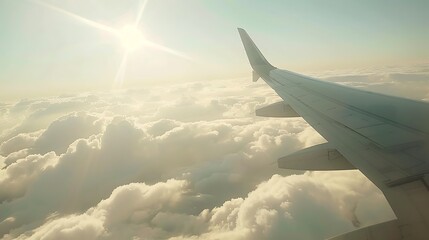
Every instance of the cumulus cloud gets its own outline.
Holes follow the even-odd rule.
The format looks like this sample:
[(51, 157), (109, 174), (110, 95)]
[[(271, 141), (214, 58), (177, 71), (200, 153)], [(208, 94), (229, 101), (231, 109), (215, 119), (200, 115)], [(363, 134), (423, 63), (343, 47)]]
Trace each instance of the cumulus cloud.
[(371, 91), (418, 100), (424, 100), (427, 98), (429, 91), (429, 73), (425, 72), (415, 72), (410, 69), (406, 72), (372, 72), (363, 74), (353, 75), (335, 76), (327, 77), (326, 80)]
[(12, 153), (18, 152), (19, 151), (33, 146), (33, 145), (36, 141), (41, 133), (39, 130), (38, 132), (28, 133), (22, 133), (15, 136), (3, 142), (0, 146), (0, 152), (1, 154), (6, 156)]
[(23, 196), (26, 191), (28, 185), (37, 179), (37, 178), (46, 168), (55, 164), (56, 163), (55, 154), (51, 153), (44, 155), (30, 155), (20, 159), (16, 162), (11, 164), (7, 167), (1, 170), (0, 185), (0, 202)]
[(67, 149), (71, 143), (80, 138), (86, 138), (101, 131), (102, 121), (96, 121), (100, 119), (82, 112), (69, 115), (60, 118), (52, 122), (48, 127), (37, 139), (32, 147), (32, 151), (38, 153), (43, 154), (52, 151), (56, 152), (58, 154), (64, 153)]
[[(353, 212), (356, 208), (350, 206), (349, 198), (364, 198), (373, 203), (372, 207), (364, 211), (377, 211), (386, 214), (379, 219), (365, 219), (367, 225), (385, 220), (393, 215), (387, 206), (380, 210), (379, 205), (383, 206), (385, 200), (378, 197), (380, 193), (357, 171), (345, 173), (335, 173), (330, 175), (320, 174), (293, 175), (286, 177), (275, 175), (259, 185), (245, 197), (228, 200), (218, 207), (203, 210), (198, 214), (185, 213), (180, 206), (185, 201), (196, 201), (196, 198), (188, 197), (192, 191), (187, 181), (172, 179), (152, 185), (147, 185), (143, 183), (133, 183), (116, 188), (109, 197), (81, 214), (74, 214), (48, 220), (42, 226), (19, 235), (17, 239), (168, 239), (218, 239), (222, 238), (235, 239), (318, 239), (334, 234), (339, 231), (350, 230), (354, 228), (348, 216), (358, 213)], [(339, 185), (338, 181), (345, 181), (346, 184)], [(359, 212), (364, 215), (368, 213)]]
[[(276, 174), (267, 181), (262, 183), (245, 198), (239, 198), (230, 200), (210, 211), (209, 231), (197, 237), (203, 239), (218, 239), (222, 238), (235, 239), (319, 239), (330, 236), (341, 231), (354, 229), (350, 217), (356, 214), (354, 207), (350, 205), (350, 199), (366, 198), (370, 201), (377, 202), (376, 206), (383, 206), (384, 200), (377, 197), (381, 194), (370, 184), (366, 180), (359, 172), (353, 171), (328, 174), (320, 173), (297, 175), (282, 177)], [(384, 207), (382, 217), (378, 219), (364, 219), (365, 224), (371, 224), (388, 219), (393, 216), (389, 207)], [(341, 180), (344, 184), (338, 185)], [(364, 209), (370, 211), (375, 209)], [(366, 213), (358, 213), (365, 215)]]
[[(186, 83), (104, 93), (96, 93), (21, 101), (15, 104), (2, 104), (0, 123), (5, 124), (0, 136), (0, 159), (4, 167), (0, 171), (0, 232), (4, 239), (145, 239), (220, 239), (318, 239), (393, 218), (393, 214), (381, 193), (362, 175), (356, 171), (320, 173), (307, 173), (277, 169), (276, 159), (292, 152), (325, 141), (301, 119), (272, 119), (254, 117), (255, 108), (281, 100), (278, 96), (262, 82), (252, 83), (247, 80), (220, 80), (201, 83)], [(427, 74), (423, 71), (404, 71), (355, 73), (329, 80), (377, 91), (380, 85), (385, 89), (395, 89), (409, 84), (402, 94), (414, 93), (413, 97), (422, 99), (426, 96)]]
[[(87, 139), (78, 140), (70, 146), (66, 153), (57, 156), (54, 152), (44, 155), (31, 155), (14, 163), (3, 170), (6, 177), (2, 183), (6, 190), (11, 181), (18, 185), (13, 192), (6, 192), (1, 195), (6, 200), (22, 196), (25, 190), (25, 197), (3, 204), (0, 209), (14, 210), (15, 225), (22, 225), (39, 218), (44, 218), (55, 212), (65, 214), (89, 208), (108, 195), (113, 188), (135, 181), (144, 181), (150, 183), (155, 183), (171, 177), (178, 177), (191, 180), (196, 189), (205, 195), (206, 200), (197, 211), (204, 207), (210, 207), (223, 202), (223, 198), (244, 195), (258, 183), (279, 170), (271, 162), (285, 153), (303, 145), (282, 128), (294, 128), (281, 120), (269, 127), (264, 126), (265, 122), (255, 126), (248, 120), (241, 123), (214, 122), (186, 123), (166, 121), (173, 128), (162, 133), (153, 130), (161, 126), (163, 121), (139, 128), (127, 119), (115, 118), (106, 128), (102, 135), (94, 135)], [(29, 211), (37, 206), (42, 210), (36, 212)], [(257, 171), (262, 167), (266, 167), (265, 171)], [(155, 135), (148, 134), (155, 131)]]
[[(107, 239), (129, 239), (137, 235), (147, 238), (157, 239), (166, 237), (170, 231), (179, 232), (186, 229), (194, 227), (192, 223), (188, 221), (176, 224), (172, 227), (169, 226), (171, 219), (165, 217), (176, 208), (177, 203), (185, 198), (184, 194), (187, 190), (186, 181), (172, 179), (165, 182), (161, 182), (153, 185), (147, 185), (143, 183), (133, 183), (116, 188), (108, 198), (101, 201), (93, 207), (81, 214), (74, 214), (52, 219), (47, 222), (43, 225), (33, 230), (19, 236), (18, 239), (92, 239), (100, 238)], [(175, 219), (186, 220), (192, 220), (190, 215), (181, 217), (178, 213)], [(12, 236), (5, 236), (6, 239)]]
[(72, 98), (49, 98), (51, 99), (33, 100), (23, 100), (10, 107), (7, 112), (2, 118), (2, 122), (12, 124), (15, 126), (8, 129), (2, 129), (0, 137), (0, 141), (6, 140), (20, 133), (31, 132), (43, 129), (44, 128), (57, 118), (73, 111), (81, 111), (87, 109), (91, 104), (90, 102), (86, 102), (86, 98), (80, 98), (76, 99)]

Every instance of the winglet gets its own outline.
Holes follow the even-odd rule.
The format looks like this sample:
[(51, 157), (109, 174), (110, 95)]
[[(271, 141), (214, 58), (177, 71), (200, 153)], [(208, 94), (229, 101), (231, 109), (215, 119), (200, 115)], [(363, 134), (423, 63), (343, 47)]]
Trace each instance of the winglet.
[(243, 44), (250, 63), (253, 69), (258, 73), (264, 73), (274, 69), (277, 69), (268, 62), (247, 33), (244, 29), (240, 28), (238, 28), (239, 33)]

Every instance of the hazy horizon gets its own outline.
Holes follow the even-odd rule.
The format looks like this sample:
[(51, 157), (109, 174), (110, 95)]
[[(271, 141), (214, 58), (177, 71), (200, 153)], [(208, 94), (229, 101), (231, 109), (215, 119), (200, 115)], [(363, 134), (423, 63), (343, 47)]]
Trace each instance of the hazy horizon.
[[(391, 66), (410, 66), (429, 63), (429, 31), (426, 25), (429, 20), (425, 10), (429, 7), (427, 1), (366, 1), (357, 3), (353, 1), (332, 1), (328, 3), (317, 1), (300, 2), (292, 1), (273, 1), (269, 3), (257, 1), (164, 1), (148, 1), (130, 0), (118, 2), (110, 1), (52, 1), (25, 0), (21, 1), (1, 1), (0, 6), (0, 26), (2, 30), (0, 86), (3, 98), (16, 99), (30, 95), (48, 95), (101, 89), (105, 90), (121, 87), (141, 87), (155, 83), (197, 81), (243, 77), (248, 76), (250, 69), (237, 33), (237, 26), (246, 29), (272, 64), (281, 68), (304, 73)], [(151, 43), (133, 46), (139, 39)], [(117, 84), (118, 78), (122, 79), (121, 86)], [(127, 61), (122, 60), (127, 51)]]
[(255, 109), (282, 100), (264, 81), (252, 82), (250, 67), (236, 28), (244, 27), (270, 62), (278, 67), (360, 89), (429, 102), (429, 31), (427, 27), (429, 2), (423, 1), (305, 1), (234, 1), (188, 0), (125, 1), (23, 0), (0, 2), (0, 27), (2, 34), (0, 49), (0, 194), (0, 239), (167, 239), (171, 240), (190, 239), (294, 239), (317, 240), (393, 219), (394, 215), (382, 193), (359, 171), (306, 172), (278, 169), (276, 160), (291, 153), (326, 141), (301, 118), (263, 118), (254, 116)]

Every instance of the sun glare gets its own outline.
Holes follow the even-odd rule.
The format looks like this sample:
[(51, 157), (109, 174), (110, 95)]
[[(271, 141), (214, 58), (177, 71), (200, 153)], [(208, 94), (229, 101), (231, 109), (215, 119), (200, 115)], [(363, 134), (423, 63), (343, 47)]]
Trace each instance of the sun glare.
[(119, 34), (121, 41), (123, 47), (128, 51), (132, 51), (137, 49), (142, 46), (144, 42), (144, 38), (142, 33), (137, 27), (130, 25), (126, 25), (120, 30)]
[(126, 25), (121, 29), (116, 29), (89, 19), (83, 17), (50, 4), (42, 1), (34, 0), (34, 3), (39, 4), (59, 13), (63, 14), (78, 21), (79, 22), (94, 28), (111, 33), (116, 37), (118, 37), (124, 50), (123, 56), (118, 70), (115, 78), (115, 82), (114, 86), (121, 87), (125, 77), (125, 71), (127, 63), (128, 55), (129, 53), (138, 49), (143, 46), (153, 48), (182, 58), (188, 60), (192, 60), (187, 56), (180, 52), (162, 45), (152, 42), (146, 39), (138, 27), (144, 10), (148, 0), (143, 0), (141, 5), (138, 11), (134, 24)]

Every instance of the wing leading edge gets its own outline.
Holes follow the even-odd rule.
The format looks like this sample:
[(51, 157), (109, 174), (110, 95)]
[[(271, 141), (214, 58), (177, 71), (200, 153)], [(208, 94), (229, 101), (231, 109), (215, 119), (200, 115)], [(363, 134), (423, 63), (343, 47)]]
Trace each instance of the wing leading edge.
[[(251, 66), (255, 74), (263, 79), (284, 101), (284, 105), (290, 107), (296, 115), (302, 117), (328, 141), (329, 148), (321, 147), (304, 150), (279, 159), (279, 167), (291, 166), (305, 170), (332, 170), (357, 168), (363, 173), (378, 187), (382, 190), (396, 215), (397, 220), (360, 229), (332, 239), (403, 239), (418, 240), (429, 239), (429, 194), (428, 190), (429, 182), (429, 146), (429, 107), (428, 103), (364, 91), (340, 85), (319, 80), (288, 71), (278, 69), (271, 65), (262, 54), (245, 30), (239, 28), (238, 30)], [(272, 116), (281, 115), (277, 109)], [(328, 154), (336, 154), (334, 159)]]

